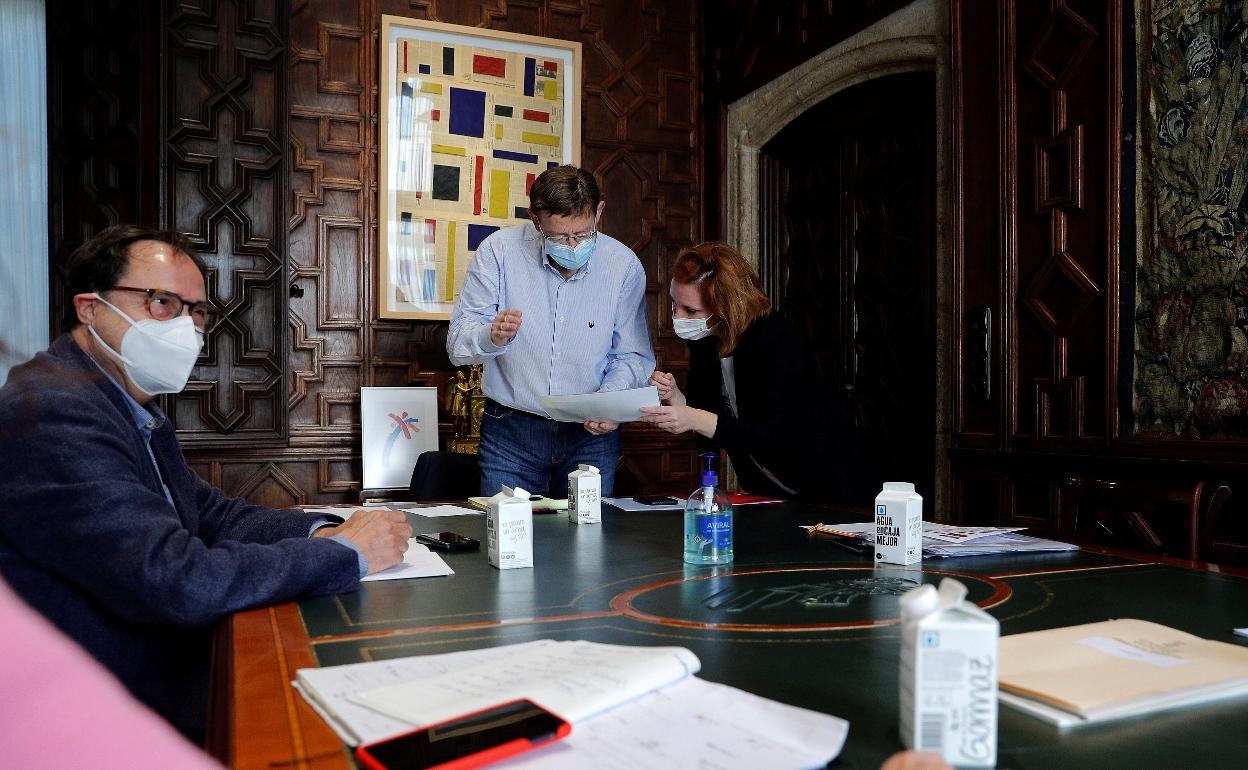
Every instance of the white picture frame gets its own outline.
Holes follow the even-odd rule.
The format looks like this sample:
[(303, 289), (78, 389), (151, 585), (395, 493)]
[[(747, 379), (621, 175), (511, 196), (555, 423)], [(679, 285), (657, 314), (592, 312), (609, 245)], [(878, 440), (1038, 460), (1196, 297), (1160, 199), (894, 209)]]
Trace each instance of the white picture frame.
[(422, 452), (438, 450), (438, 390), (433, 387), (361, 387), (361, 433), (363, 464), (363, 485), (365, 489), (407, 489), (416, 460)]

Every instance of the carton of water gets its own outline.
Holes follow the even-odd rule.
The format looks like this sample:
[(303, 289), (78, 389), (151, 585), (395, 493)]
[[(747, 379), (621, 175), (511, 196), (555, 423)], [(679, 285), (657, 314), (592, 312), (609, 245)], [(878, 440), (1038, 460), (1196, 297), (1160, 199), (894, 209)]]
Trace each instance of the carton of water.
[(999, 621), (966, 599), (966, 587), (954, 579), (944, 578), (938, 590), (928, 583), (909, 591), (901, 597), (901, 655), (899, 676), (900, 734), (907, 749), (940, 753), (947, 763), (961, 767), (993, 767), (996, 763), (998, 702), (997, 698)]

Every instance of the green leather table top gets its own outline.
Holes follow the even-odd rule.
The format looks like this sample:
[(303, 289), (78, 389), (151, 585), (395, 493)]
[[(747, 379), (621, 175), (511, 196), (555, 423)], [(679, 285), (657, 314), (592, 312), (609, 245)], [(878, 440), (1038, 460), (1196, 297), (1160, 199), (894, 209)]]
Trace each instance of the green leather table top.
[[(909, 568), (874, 567), (871, 558), (807, 536), (798, 524), (851, 522), (853, 515), (787, 504), (739, 507), (735, 516), (735, 563), (728, 567), (692, 567), (681, 562), (681, 511), (620, 512), (605, 506), (602, 525), (574, 525), (561, 514), (535, 515), (534, 569), (499, 570), (487, 565), (483, 516), (412, 518), (417, 532), (452, 530), (483, 540), (481, 551), (445, 554), (454, 577), (368, 583), (357, 593), (304, 600), (298, 604), (318, 664), (327, 665), (484, 647), (546, 638), (640, 645), (682, 645), (702, 659), (701, 676), (787, 703), (830, 713), (850, 721), (848, 744), (832, 767), (875, 768), (901, 745), (897, 730), (898, 596), (912, 586), (954, 575), (968, 586), (971, 598), (1001, 620), (1002, 635), (1122, 617), (1155, 621), (1211, 639), (1237, 643), (1230, 629), (1248, 625), (1248, 578), (1089, 552), (933, 559)], [(1001, 706), (998, 768), (1243, 767), (1248, 733), (1248, 698), (1063, 731)]]

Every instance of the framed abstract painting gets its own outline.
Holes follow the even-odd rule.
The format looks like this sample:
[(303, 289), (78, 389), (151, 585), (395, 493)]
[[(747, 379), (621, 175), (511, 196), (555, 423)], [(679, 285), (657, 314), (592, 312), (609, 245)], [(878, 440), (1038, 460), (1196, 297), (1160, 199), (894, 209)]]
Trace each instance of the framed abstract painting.
[(469, 263), (482, 240), (497, 229), (528, 221), (528, 190), (536, 176), (551, 166), (580, 163), (581, 43), (383, 15), (380, 41), (379, 313), (382, 318), (448, 319)]

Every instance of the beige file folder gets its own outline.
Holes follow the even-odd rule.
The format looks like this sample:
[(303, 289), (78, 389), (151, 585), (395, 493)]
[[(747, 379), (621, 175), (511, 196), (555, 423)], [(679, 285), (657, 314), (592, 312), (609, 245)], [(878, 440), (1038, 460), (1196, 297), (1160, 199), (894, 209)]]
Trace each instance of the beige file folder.
[(1000, 687), (1004, 702), (1062, 726), (1117, 718), (1248, 693), (1248, 647), (1203, 639), (1162, 625), (1135, 619), (1118, 620), (1005, 636), (1000, 639)]

